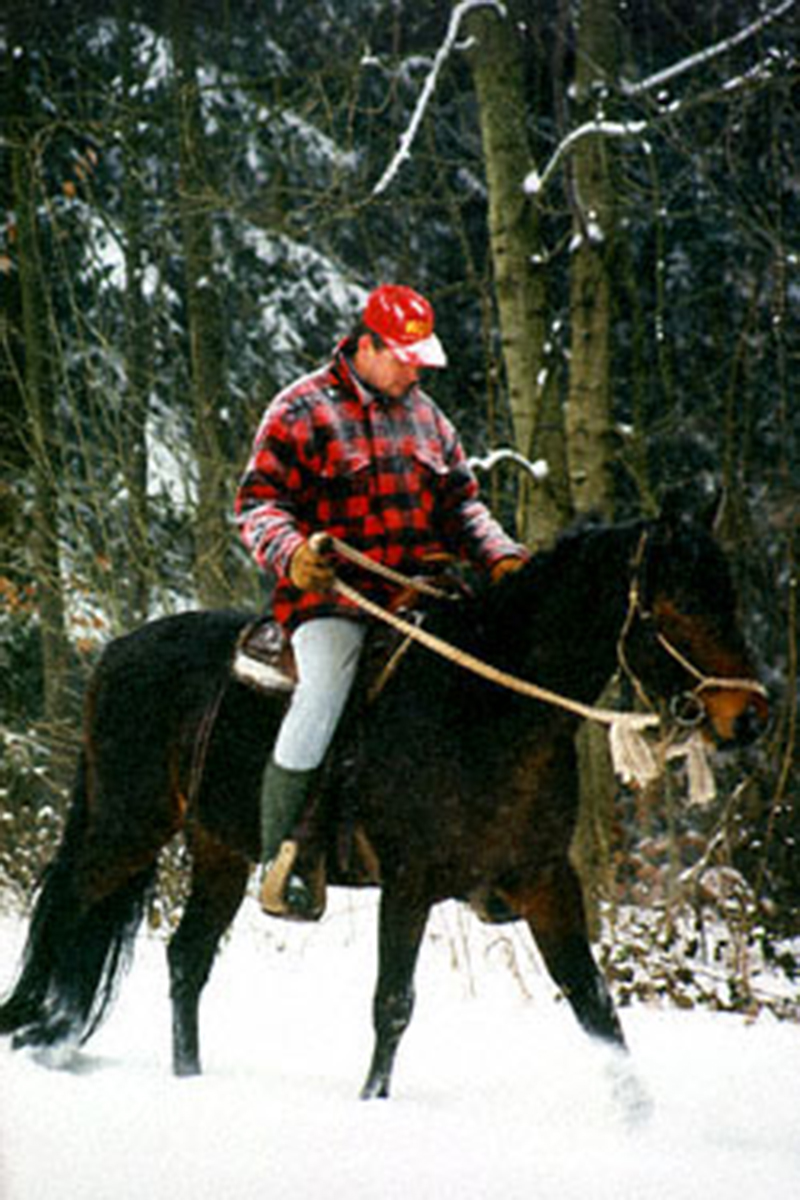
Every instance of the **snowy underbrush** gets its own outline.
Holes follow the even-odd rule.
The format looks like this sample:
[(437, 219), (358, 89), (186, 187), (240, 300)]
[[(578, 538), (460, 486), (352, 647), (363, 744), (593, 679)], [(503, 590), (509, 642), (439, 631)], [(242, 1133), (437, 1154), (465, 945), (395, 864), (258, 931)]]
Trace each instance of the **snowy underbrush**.
[(741, 919), (741, 913), (725, 914), (711, 907), (683, 904), (639, 909), (626, 906), (604, 917), (598, 959), (620, 1007), (639, 1001), (687, 1009), (702, 1007), (715, 1011), (737, 1012), (755, 1016), (766, 1010), (778, 1017), (800, 1022), (800, 939), (775, 938), (755, 919)]
[[(693, 906), (687, 903), (642, 907), (601, 905), (600, 933), (594, 952), (620, 1009), (641, 1003), (656, 1008), (699, 1009), (740, 1014), (753, 1019), (764, 1013), (790, 1022), (800, 1022), (800, 938), (779, 938), (771, 934), (747, 908), (728, 911), (707, 901)], [(428, 934), (429, 940), (445, 948), (468, 993), (473, 994), (488, 965), (507, 973), (525, 999), (530, 999), (546, 970), (523, 923), (495, 927), (482, 925), (463, 907), (452, 903), (435, 909)], [(725, 886), (747, 894), (745, 881), (733, 871), (725, 872)]]
[(0, 727), (0, 891), (6, 907), (23, 908), (57, 845), (62, 827), (63, 798), (48, 787), (48, 778), (52, 771), (53, 751), (33, 727), (22, 732)]

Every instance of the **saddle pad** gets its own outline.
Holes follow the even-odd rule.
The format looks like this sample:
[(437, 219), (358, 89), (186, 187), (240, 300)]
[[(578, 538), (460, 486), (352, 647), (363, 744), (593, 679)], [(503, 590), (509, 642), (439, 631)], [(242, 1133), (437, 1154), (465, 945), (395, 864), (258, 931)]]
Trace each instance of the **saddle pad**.
[(255, 621), (244, 630), (237, 645), (232, 664), (232, 675), (239, 681), (265, 692), (292, 692), (295, 686), (296, 678), (292, 651), (280, 627), (269, 618)]

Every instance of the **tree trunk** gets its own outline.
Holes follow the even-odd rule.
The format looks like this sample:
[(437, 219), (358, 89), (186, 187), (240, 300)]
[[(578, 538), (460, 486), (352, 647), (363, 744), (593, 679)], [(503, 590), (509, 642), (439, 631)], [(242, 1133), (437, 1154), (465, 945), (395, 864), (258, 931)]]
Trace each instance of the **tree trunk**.
[[(17, 481), (31, 471), (31, 462), (20, 381), (23, 360), (21, 350), (22, 318), (19, 276), (12, 275), (10, 254), (0, 259), (2, 299), (0, 306), (0, 576), (18, 581), (26, 572), (28, 538), (22, 490)], [(14, 139), (19, 139), (19, 131), (13, 128), (12, 119), (19, 102), (16, 76), (17, 72), (8, 69), (0, 73), (0, 109), (3, 114), (3, 131), (9, 139), (4, 165), (0, 172), (0, 210), (9, 214), (7, 236), (10, 250), (16, 232), (14, 190), (14, 184), (10, 161), (10, 148)]]
[[(37, 222), (37, 176), (35, 154), (36, 143), (29, 116), (24, 78), (18, 78), (14, 90), (14, 110), (8, 125), (11, 135), (12, 190), (17, 223), (17, 257), (20, 293), (24, 365), (20, 373), (20, 389), (27, 430), (34, 491), (29, 548), (30, 569), (36, 583), (42, 647), (44, 687), (44, 715), (47, 720), (64, 719), (68, 705), (68, 674), (69, 652), (61, 577), (58, 526), (59, 469), (55, 433), (55, 403), (44, 271)], [(13, 68), (22, 74), (27, 58)]]
[(531, 156), (525, 120), (526, 97), (521, 59), (513, 20), (486, 8), (470, 14), (470, 31), (477, 41), (470, 58), (478, 100), (489, 202), (489, 231), (502, 349), (516, 449), (529, 460), (544, 458), (550, 471), (546, 479), (534, 487), (529, 476), (522, 474), (518, 515), (519, 535), (532, 547), (542, 546), (553, 538), (569, 513), (563, 428), (554, 377), (547, 355), (548, 335), (545, 278), (540, 266), (541, 248), (536, 210), (523, 190), (523, 180), (530, 168)]
[[(571, 363), (566, 425), (570, 486), (575, 511), (582, 512), (593, 510), (612, 516), (610, 381), (611, 269), (614, 241), (614, 200), (609, 168), (609, 142), (601, 134), (580, 139), (573, 152), (571, 184), (574, 209), (570, 283)], [(607, 85), (614, 72), (614, 29), (610, 0), (586, 0), (580, 5), (575, 89), (577, 101), (576, 124), (602, 115)]]
[[(575, 512), (596, 511), (610, 519), (613, 515), (611, 462), (610, 351), (612, 303), (612, 259), (614, 248), (614, 199), (609, 167), (609, 142), (600, 134), (577, 141), (573, 153), (570, 183), (573, 208), (573, 230), (570, 284), (571, 361), (566, 426), (570, 489)], [(587, 912), (595, 934), (598, 920), (597, 898), (603, 891), (609, 875), (608, 847), (615, 785), (603, 728), (589, 724), (578, 741), (581, 800), (580, 818), (573, 849), (587, 887)], [(610, 0), (581, 0), (578, 14), (575, 90), (577, 105), (573, 118), (575, 125), (602, 116), (608, 80), (614, 78), (614, 27)]]
[(200, 602), (206, 606), (216, 606), (231, 601), (226, 569), (232, 536), (226, 516), (231, 506), (231, 468), (225, 457), (222, 421), (226, 400), (223, 323), (214, 262), (208, 180), (205, 164), (203, 127), (195, 65), (190, 10), (178, 0), (173, 0), (171, 7), (171, 28), (176, 74), (179, 133), (179, 205), (184, 251), (194, 415), (194, 445), (198, 466), (198, 494), (195, 527), (195, 582)]
[(148, 461), (146, 437), (152, 339), (143, 286), (144, 256), (144, 217), (141, 190), (137, 182), (137, 117), (134, 106), (135, 61), (131, 41), (132, 23), (131, 0), (121, 0), (120, 11), (122, 80), (125, 99), (122, 131), (123, 177), (122, 182), (126, 277), (125, 304), (125, 346), (126, 380), (122, 406), (120, 449), (122, 468), (128, 499), (128, 519), (123, 576), (126, 582), (125, 620), (132, 624), (142, 623), (148, 615), (151, 566), (147, 485), (148, 481)]

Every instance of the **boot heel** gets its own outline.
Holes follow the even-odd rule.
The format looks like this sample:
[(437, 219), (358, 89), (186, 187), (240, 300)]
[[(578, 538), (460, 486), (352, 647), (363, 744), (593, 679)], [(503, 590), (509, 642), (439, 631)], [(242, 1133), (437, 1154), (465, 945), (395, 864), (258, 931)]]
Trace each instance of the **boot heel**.
[(265, 865), (259, 893), (259, 900), (262, 911), (271, 916), (304, 921), (315, 921), (321, 919), (325, 906), (325, 897), (324, 881), (320, 880), (322, 886), (312, 889), (301, 875), (293, 872), (299, 849), (297, 841), (286, 840), (281, 845), (275, 858)]
[(281, 916), (285, 913), (284, 894), (285, 886), (297, 856), (298, 846), (295, 841), (286, 840), (280, 845), (277, 855), (265, 865), (259, 892), (259, 900), (262, 910), (269, 915)]

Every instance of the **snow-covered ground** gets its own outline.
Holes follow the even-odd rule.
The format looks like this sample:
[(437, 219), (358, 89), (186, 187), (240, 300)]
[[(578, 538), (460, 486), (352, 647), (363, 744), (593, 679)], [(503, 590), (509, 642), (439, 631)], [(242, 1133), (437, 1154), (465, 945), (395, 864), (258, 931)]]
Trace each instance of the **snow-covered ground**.
[[(399, 1055), (390, 1102), (358, 1100), (371, 1049), (370, 1009), (375, 967), (375, 896), (341, 892), (320, 928), (302, 928), (264, 921), (249, 898), (216, 964), (201, 1010), (205, 1075), (180, 1081), (169, 1074), (169, 1014), (163, 942), (151, 933), (140, 936), (136, 959), (110, 1019), (67, 1072), (47, 1069), (0, 1043), (0, 1200), (309, 1200), (438, 1200), (451, 1195), (463, 1200), (775, 1200), (800, 1195), (800, 1027), (764, 1016), (750, 1025), (739, 1017), (637, 1008), (622, 1013), (638, 1074), (655, 1106), (648, 1122), (631, 1128), (615, 1106), (606, 1057), (587, 1043), (544, 974), (520, 927), (485, 929), (453, 905), (434, 912), (418, 973), (418, 1008)], [(0, 922), (0, 991), (10, 983), (25, 927), (8, 917)]]

